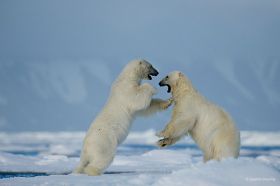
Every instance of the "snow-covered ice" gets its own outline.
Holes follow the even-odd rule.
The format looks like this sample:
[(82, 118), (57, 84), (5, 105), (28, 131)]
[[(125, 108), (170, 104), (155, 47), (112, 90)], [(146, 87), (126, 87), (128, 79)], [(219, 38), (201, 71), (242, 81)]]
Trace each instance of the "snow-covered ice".
[(35, 132), (13, 133), (0, 133), (0, 185), (123, 185), (155, 185), (159, 186), (164, 185), (229, 185), (280, 185), (280, 132), (256, 132), (242, 131), (241, 136), (242, 146), (241, 151), (241, 155), (239, 159), (226, 159), (220, 162), (212, 161), (205, 163), (202, 162), (202, 154), (192, 140), (188, 137), (173, 146), (166, 149), (158, 149), (155, 145), (156, 139), (154, 130), (150, 130), (143, 132), (131, 132), (124, 144), (119, 147), (113, 163), (106, 171), (104, 175), (96, 177), (76, 174), (70, 174), (79, 161), (79, 154), (85, 133), (81, 132)]

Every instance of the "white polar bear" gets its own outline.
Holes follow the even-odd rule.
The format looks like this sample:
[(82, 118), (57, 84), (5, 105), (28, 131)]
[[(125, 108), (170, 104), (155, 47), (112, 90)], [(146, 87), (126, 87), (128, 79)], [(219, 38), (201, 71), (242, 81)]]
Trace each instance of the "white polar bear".
[(144, 60), (135, 60), (127, 64), (117, 79), (112, 85), (109, 99), (101, 112), (95, 119), (91, 125), (87, 133), (83, 143), (83, 148), (81, 154), (80, 162), (74, 173), (84, 173), (90, 175), (99, 175), (103, 173), (105, 169), (109, 166), (113, 159), (118, 145), (123, 142), (127, 136), (132, 123), (136, 115), (148, 115), (164, 109), (171, 105), (171, 100), (152, 99), (152, 96), (156, 93), (156, 89), (148, 83), (141, 84), (141, 80), (146, 79), (151, 81), (152, 77), (158, 75), (157, 69), (156, 71), (151, 64)]
[(174, 144), (183, 136), (189, 133), (191, 136), (203, 152), (204, 156), (204, 162), (213, 159), (219, 160), (228, 157), (233, 157), (237, 158), (239, 156), (240, 144), (240, 134), (229, 115), (221, 108), (214, 104), (208, 101), (196, 91), (192, 85), (190, 80), (179, 71), (174, 71), (164, 78), (159, 84), (161, 86), (168, 86), (168, 92), (172, 91), (172, 97), (175, 104), (173, 109), (172, 118), (163, 131), (157, 134), (160, 137), (164, 138), (158, 141), (158, 145), (162, 147)]

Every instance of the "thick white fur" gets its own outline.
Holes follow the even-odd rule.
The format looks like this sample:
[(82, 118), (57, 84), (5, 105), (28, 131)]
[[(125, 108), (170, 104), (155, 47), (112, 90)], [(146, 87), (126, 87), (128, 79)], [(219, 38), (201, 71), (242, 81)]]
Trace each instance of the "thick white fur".
[(106, 104), (103, 109), (95, 119), (91, 125), (85, 137), (79, 165), (74, 172), (77, 173), (84, 173), (90, 175), (99, 175), (103, 173), (105, 169), (109, 166), (113, 159), (118, 145), (123, 142), (127, 136), (132, 123), (136, 115), (147, 115), (166, 108), (171, 104), (170, 100), (166, 101), (158, 99), (152, 100), (152, 96), (156, 93), (156, 89), (147, 83), (141, 84), (141, 80), (147, 78), (148, 69), (150, 64), (144, 60), (135, 60), (126, 65), (126, 66), (111, 87), (111, 92)]
[(208, 101), (197, 92), (193, 87), (189, 79), (180, 72), (176, 71), (169, 74), (167, 78), (163, 79), (161, 83), (169, 84), (171, 88), (173, 100), (175, 104), (173, 109), (172, 118), (163, 131), (157, 134), (159, 137), (163, 137), (163, 139), (158, 141), (158, 145), (162, 147), (174, 144), (184, 135), (190, 134), (191, 136), (203, 152), (205, 161), (212, 159), (220, 160), (220, 159), (228, 157), (233, 157), (237, 158), (239, 156), (240, 144), (240, 135), (238, 130), (235, 126), (234, 123), (230, 117), (223, 109)]

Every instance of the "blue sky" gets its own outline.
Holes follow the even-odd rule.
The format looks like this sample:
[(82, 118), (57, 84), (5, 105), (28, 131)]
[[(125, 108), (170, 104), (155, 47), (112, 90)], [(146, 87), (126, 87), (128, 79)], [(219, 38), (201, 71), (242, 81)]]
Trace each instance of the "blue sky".
[[(16, 0), (0, 1), (0, 130), (8, 131), (43, 130), (86, 130), (92, 120), (106, 101), (111, 84), (126, 63), (130, 60), (136, 58), (144, 58), (151, 62), (160, 71), (160, 75), (151, 82), (156, 86), (161, 77), (173, 70), (181, 70), (189, 76), (199, 91), (212, 101), (224, 107), (234, 118), (239, 128), (243, 130), (279, 130), (280, 90), (279, 86), (280, 74), (280, 2), (276, 0), (242, 0), (230, 1), (214, 0), (210, 1), (192, 0), (187, 1), (179, 0), (169, 1), (165, 0), (143, 1), (96, 1), (51, 0), (47, 1), (29, 0), (24, 1)], [(138, 119), (133, 126), (133, 130), (144, 130), (150, 128), (161, 129), (168, 121), (171, 111), (146, 119)], [(168, 97), (166, 90), (159, 87), (159, 97)]]

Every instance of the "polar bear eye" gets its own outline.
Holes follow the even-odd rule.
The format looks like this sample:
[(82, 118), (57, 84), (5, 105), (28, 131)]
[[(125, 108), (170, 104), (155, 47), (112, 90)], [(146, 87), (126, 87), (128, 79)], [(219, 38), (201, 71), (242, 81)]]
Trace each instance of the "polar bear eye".
[(170, 77), (166, 76), (166, 80), (167, 79)]

